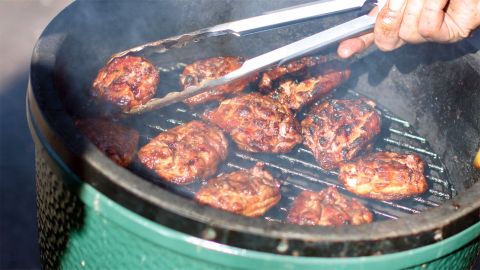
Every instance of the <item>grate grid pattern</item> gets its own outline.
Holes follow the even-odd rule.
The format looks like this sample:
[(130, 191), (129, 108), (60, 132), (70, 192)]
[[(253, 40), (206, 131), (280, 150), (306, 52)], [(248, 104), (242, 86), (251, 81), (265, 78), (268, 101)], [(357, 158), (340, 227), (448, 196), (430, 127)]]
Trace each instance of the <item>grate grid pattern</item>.
[[(358, 197), (348, 192), (337, 179), (338, 171), (327, 171), (318, 166), (310, 151), (302, 145), (297, 146), (290, 153), (277, 155), (261, 153), (249, 153), (238, 149), (233, 142), (230, 142), (228, 161), (219, 167), (218, 174), (252, 167), (257, 162), (263, 162), (268, 170), (281, 182), (282, 200), (262, 217), (270, 222), (283, 222), (285, 218), (291, 203), (302, 190), (308, 189), (317, 191), (329, 186), (336, 186), (341, 194), (357, 199), (374, 213), (376, 221), (391, 219), (397, 219), (412, 214), (416, 214), (436, 206), (456, 195), (456, 192), (449, 180), (448, 173), (440, 158), (431, 148), (426, 138), (419, 136), (408, 122), (395, 116), (380, 104), (377, 104), (377, 108), (382, 118), (382, 131), (375, 143), (374, 150), (379, 151), (392, 151), (404, 153), (417, 153), (425, 162), (426, 166), (425, 173), (429, 188), (424, 194), (412, 198), (396, 201), (380, 201)], [(131, 120), (131, 124), (141, 132), (141, 145), (145, 144), (161, 132), (178, 125), (200, 118), (201, 112), (213, 106), (207, 105), (194, 111), (181, 104), (175, 104), (164, 109), (141, 116), (137, 119)], [(166, 183), (136, 161), (130, 168), (134, 172), (187, 198), (193, 198), (197, 190), (207, 182), (203, 180), (186, 186), (182, 186)], [(327, 98), (344, 98), (349, 99), (362, 97), (362, 95), (350, 89), (339, 88), (331, 93)], [(164, 69), (170, 73), (172, 77), (169, 87), (177, 87), (178, 69), (184, 65), (177, 65), (176, 67)], [(305, 116), (306, 112), (299, 112), (297, 115), (300, 120)]]

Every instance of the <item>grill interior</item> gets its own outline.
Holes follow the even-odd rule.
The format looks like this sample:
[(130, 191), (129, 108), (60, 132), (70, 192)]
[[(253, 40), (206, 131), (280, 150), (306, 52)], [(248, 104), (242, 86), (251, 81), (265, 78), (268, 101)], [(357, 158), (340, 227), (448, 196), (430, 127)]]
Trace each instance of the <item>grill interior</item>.
[[(65, 164), (84, 182), (124, 207), (163, 226), (199, 238), (205, 237), (204, 232), (213, 230), (216, 234), (215, 242), (235, 247), (278, 254), (326, 257), (351, 257), (375, 255), (409, 250), (437, 242), (439, 234), (445, 239), (469, 227), (478, 217), (478, 183), (480, 172), (473, 169), (471, 161), (479, 146), (480, 84), (478, 54), (466, 54), (454, 45), (429, 44), (403, 47), (392, 53), (374, 52), (363, 55), (352, 65), (352, 78), (331, 96), (349, 97), (348, 87), (377, 101), (414, 126), (416, 131), (424, 136), (429, 143), (397, 135), (398, 131), (416, 135), (401, 122), (389, 118), (388, 111), (379, 106), (383, 113), (384, 131), (377, 143), (376, 148), (390, 147), (402, 152), (415, 152), (414, 150), (385, 142), (386, 138), (439, 154), (441, 158), (419, 153), (431, 166), (426, 168), (430, 189), (448, 193), (448, 181), (460, 192), (455, 198), (420, 214), (411, 215), (404, 207), (423, 211), (431, 206), (412, 200), (395, 202), (400, 208), (381, 202), (363, 200), (375, 213), (376, 221), (397, 217), (401, 218), (363, 226), (345, 226), (338, 228), (309, 227), (269, 222), (262, 218), (255, 219), (232, 215), (206, 207), (202, 208), (187, 199), (200, 184), (184, 187), (170, 187), (135, 163), (130, 169), (147, 180), (141, 180), (109, 161), (98, 151), (90, 151), (92, 146), (74, 127), (73, 120), (83, 117), (99, 117), (94, 106), (90, 106), (88, 91), (98, 71), (112, 53), (149, 41), (195, 30), (201, 27), (250, 16), (268, 10), (290, 6), (305, 0), (269, 1), (255, 1), (255, 5), (245, 5), (245, 1), (183, 1), (145, 1), (141, 6), (130, 1), (76, 1), (52, 22), (39, 40), (32, 59), (30, 113), (36, 125)], [(208, 46), (175, 55), (168, 64), (158, 54), (147, 57), (159, 67), (166, 67), (161, 75), (159, 96), (178, 88), (178, 73), (183, 66), (170, 63), (191, 63), (188, 59), (231, 54), (252, 57), (341, 22), (342, 18), (334, 16), (281, 29), (235, 39), (230, 43)], [(290, 206), (290, 198), (300, 191), (296, 186), (320, 189), (336, 183), (336, 176), (302, 164), (281, 160), (268, 156), (270, 162), (266, 168), (284, 183), (284, 200), (264, 217), (280, 220)], [(139, 117), (128, 117), (119, 121), (138, 129), (143, 135), (141, 145), (164, 129), (176, 125), (167, 119), (186, 121), (194, 117), (176, 109), (190, 111), (179, 104), (161, 111)], [(229, 164), (249, 167), (254, 163), (234, 156), (235, 146), (230, 144), (232, 159), (220, 168), (220, 172), (237, 169)], [(316, 166), (313, 158), (306, 152), (291, 152), (288, 157), (306, 157), (301, 161)], [(438, 204), (445, 199), (430, 192), (420, 197)], [(274, 168), (270, 164), (284, 167), (296, 173), (290, 174)], [(279, 243), (290, 248), (285, 252), (277, 250)], [(166, 187), (152, 188), (150, 181)], [(70, 182), (69, 175), (62, 174), (62, 180)], [(171, 87), (165, 86), (170, 76)], [(181, 196), (175, 196), (174, 192), (183, 192)], [(349, 197), (354, 196), (338, 189)], [(171, 117), (162, 119), (161, 114)], [(311, 177), (301, 177), (300, 173)]]
[[(450, 181), (447, 170), (441, 159), (432, 149), (426, 139), (418, 135), (408, 122), (398, 118), (381, 105), (377, 103), (377, 109), (382, 117), (382, 130), (374, 145), (376, 151), (386, 150), (404, 153), (415, 153), (422, 157), (426, 164), (425, 174), (428, 182), (428, 190), (420, 196), (397, 201), (380, 201), (358, 197), (346, 191), (342, 184), (337, 180), (338, 172), (325, 170), (320, 168), (309, 150), (302, 145), (298, 145), (290, 153), (277, 155), (271, 154), (246, 152), (238, 149), (232, 140), (229, 144), (229, 155), (226, 161), (220, 165), (217, 174), (226, 173), (240, 169), (253, 167), (256, 162), (263, 162), (274, 177), (281, 182), (282, 200), (262, 217), (273, 222), (283, 222), (287, 215), (291, 203), (300, 192), (306, 189), (318, 191), (329, 186), (335, 186), (344, 195), (351, 198), (356, 198), (373, 212), (375, 221), (395, 219), (411, 214), (419, 213), (429, 208), (438, 206), (444, 201), (456, 195), (456, 191)], [(217, 104), (209, 104), (192, 109), (183, 104), (178, 103), (157, 111), (122, 120), (128, 125), (133, 127), (141, 133), (140, 147), (144, 145), (161, 132), (181, 124), (200, 118), (201, 113), (205, 110), (214, 108)], [(144, 167), (137, 159), (128, 169), (147, 179), (184, 197), (192, 199), (200, 187), (205, 184), (206, 180), (199, 181), (185, 186), (180, 186), (163, 181), (155, 174)], [(161, 96), (172, 89), (179, 89), (178, 77), (185, 64), (179, 63), (174, 66), (159, 69), (163, 73), (158, 96)], [(342, 86), (330, 93), (326, 98), (356, 99), (363, 96), (346, 86)], [(301, 111), (296, 115), (300, 121), (305, 117), (306, 111)], [(253, 88), (246, 91), (255, 91)]]

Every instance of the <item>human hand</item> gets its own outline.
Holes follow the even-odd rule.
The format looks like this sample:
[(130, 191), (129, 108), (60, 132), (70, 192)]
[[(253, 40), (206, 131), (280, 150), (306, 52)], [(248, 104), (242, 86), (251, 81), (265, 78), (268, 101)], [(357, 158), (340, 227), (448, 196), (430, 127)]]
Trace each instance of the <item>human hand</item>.
[[(380, 12), (377, 17), (375, 28), (373, 33), (368, 34), (341, 42), (338, 48), (338, 55), (343, 58), (348, 58), (354, 54), (362, 52), (371, 45), (375, 43), (380, 50), (386, 51), (390, 51), (402, 46), (406, 43), (420, 43), (428, 41), (446, 43), (456, 42), (469, 36), (471, 32), (480, 26), (480, 0), (390, 0)], [(374, 9), (372, 14), (378, 11)]]

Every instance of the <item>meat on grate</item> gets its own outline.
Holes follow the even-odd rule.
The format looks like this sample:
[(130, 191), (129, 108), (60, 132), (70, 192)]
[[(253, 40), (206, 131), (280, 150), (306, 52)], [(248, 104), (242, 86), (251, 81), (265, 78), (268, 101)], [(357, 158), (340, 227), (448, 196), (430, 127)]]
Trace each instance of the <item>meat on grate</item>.
[(124, 56), (113, 60), (100, 70), (93, 84), (92, 91), (92, 95), (103, 102), (119, 107), (124, 111), (128, 111), (137, 106), (144, 104), (148, 101), (155, 95), (157, 86), (160, 80), (159, 72), (151, 62), (142, 57)]
[(195, 196), (196, 200), (203, 204), (207, 204), (213, 207), (222, 209), (231, 212), (251, 217), (259, 216), (263, 215), (266, 211), (278, 203), (281, 198), (279, 182), (265, 169), (263, 163), (257, 163), (254, 167), (247, 170), (241, 170), (221, 175), (208, 181), (208, 183), (199, 190)]
[[(186, 66), (183, 72), (180, 76), (180, 82), (184, 89), (185, 88), (198, 85), (205, 81), (219, 78), (241, 67), (245, 60), (243, 58), (234, 56), (227, 56), (225, 57), (215, 57), (197, 61)], [(219, 86), (208, 90), (205, 92), (184, 100), (186, 104), (193, 106), (215, 100), (220, 101), (225, 99), (227, 95), (233, 95), (241, 93), (246, 88), (249, 83), (254, 81), (258, 78), (256, 74), (250, 76), (233, 82), (226, 85)]]
[(95, 145), (111, 159), (118, 164), (125, 167), (130, 164), (137, 150), (139, 139), (139, 133), (133, 129), (107, 120), (99, 119), (84, 119), (75, 121), (76, 127)]
[(392, 152), (377, 152), (359, 158), (353, 161), (341, 165), (340, 170), (339, 179), (349, 191), (361, 196), (381, 200), (396, 200), (418, 195), (426, 191), (427, 187), (427, 183), (424, 174), (424, 162), (418, 155), (412, 154), (404, 154)]
[(273, 85), (274, 81), (288, 74), (297, 76), (306, 75), (309, 68), (316, 66), (323, 63), (327, 62), (327, 57), (323, 56), (316, 57), (303, 57), (271, 69), (263, 73), (259, 85), (259, 90), (263, 92), (269, 92), (273, 89)]
[(351, 73), (349, 69), (337, 62), (327, 62), (314, 69), (310, 69), (307, 75), (298, 77), (286, 77), (281, 79), (277, 87), (269, 93), (269, 96), (283, 104), (287, 105), (291, 110), (300, 110), (301, 108), (314, 102), (325, 96), (349, 78)]
[(336, 226), (348, 224), (357, 225), (367, 223), (371, 223), (373, 219), (373, 214), (364, 206), (355, 199), (349, 199), (340, 194), (335, 187), (329, 187), (329, 188), (316, 192), (308, 190), (303, 191), (294, 201), (287, 218), (288, 222), (301, 225), (320, 226)]
[(299, 125), (293, 114), (286, 106), (258, 93), (251, 93), (222, 101), (217, 109), (204, 113), (204, 118), (215, 124), (228, 133), (241, 149), (253, 152), (287, 153), (302, 140), (299, 130)]
[(304, 144), (312, 151), (315, 158), (321, 167), (325, 169), (330, 170), (338, 168), (341, 163), (351, 160), (365, 150), (369, 149), (375, 136), (379, 134), (381, 130), (381, 118), (375, 110), (375, 102), (366, 99), (348, 100), (334, 100), (325, 101), (318, 105), (313, 106), (307, 116), (301, 123), (304, 140)]
[(154, 171), (164, 180), (178, 184), (188, 184), (200, 178), (204, 179), (214, 175), (219, 164), (227, 158), (228, 142), (224, 135), (218, 128), (211, 126), (199, 121), (193, 121), (188, 123), (178, 126), (161, 133), (140, 149), (138, 155), (139, 160), (148, 168)]

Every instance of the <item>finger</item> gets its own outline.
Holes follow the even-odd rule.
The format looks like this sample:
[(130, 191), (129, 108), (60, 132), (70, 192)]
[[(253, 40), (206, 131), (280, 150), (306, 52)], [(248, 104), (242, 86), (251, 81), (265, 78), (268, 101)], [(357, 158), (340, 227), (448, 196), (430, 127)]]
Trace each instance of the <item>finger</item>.
[(473, 30), (480, 26), (480, 0), (451, 0), (449, 4), (446, 16), (454, 21), (457, 26), (462, 29)]
[(373, 44), (374, 40), (374, 33), (370, 33), (356, 38), (346, 40), (340, 43), (340, 44), (337, 50), (338, 55), (342, 58), (348, 58), (355, 54), (356, 54), (360, 53), (364, 51)]
[[(467, 28), (471, 30), (475, 30), (476, 28), (480, 27), (480, 0), (458, 0), (454, 1), (451, 1), (455, 4), (449, 6), (449, 14), (451, 9), (457, 11), (457, 16), (458, 20), (456, 20), (458, 25), (463, 28)], [(468, 17), (467, 15), (468, 12)]]
[(399, 35), (401, 39), (409, 43), (419, 43), (427, 41), (419, 32), (418, 27), (419, 29), (419, 23), (422, 10), (425, 0), (408, 0), (405, 10), (403, 14), (403, 18), (400, 29)]
[(441, 30), (445, 33), (449, 33), (450, 34), (448, 42), (454, 42), (462, 39), (468, 37), (473, 30), (480, 26), (480, 0), (451, 0), (448, 4), (448, 6), (443, 23)]
[(375, 42), (379, 49), (386, 51), (390, 51), (399, 47), (405, 43), (400, 37), (399, 34), (401, 24), (403, 17), (403, 13), (405, 8), (406, 0), (390, 0), (387, 5), (387, 6), (382, 9), (378, 15), (376, 22), (374, 31), (375, 35)]
[(422, 10), (419, 22), (419, 32), (425, 40), (440, 42), (446, 42), (454, 38), (448, 27), (444, 22), (445, 18), (445, 12), (444, 10), (449, 1), (450, 0), (425, 0), (423, 9)]
[[(374, 41), (374, 37), (373, 33), (369, 33), (358, 37), (345, 40), (340, 43), (337, 49), (337, 53), (340, 58), (349, 58), (354, 55), (362, 52), (372, 45)], [(375, 15), (379, 9), (376, 7), (370, 11), (369, 14), (371, 16)]]

